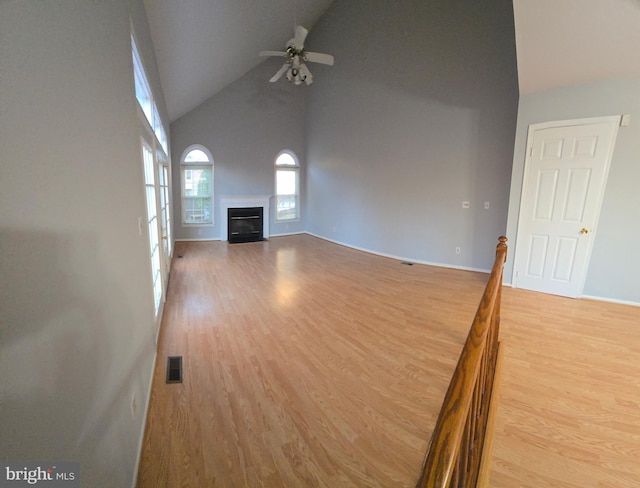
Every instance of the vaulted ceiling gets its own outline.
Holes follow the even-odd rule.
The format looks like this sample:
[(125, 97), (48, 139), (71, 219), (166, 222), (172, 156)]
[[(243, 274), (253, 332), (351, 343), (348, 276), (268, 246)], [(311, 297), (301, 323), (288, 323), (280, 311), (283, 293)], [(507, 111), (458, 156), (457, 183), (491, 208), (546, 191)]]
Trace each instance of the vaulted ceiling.
[(144, 0), (168, 112), (171, 122), (186, 113), (266, 59), (258, 56), (261, 50), (282, 50), (287, 40), (293, 37), (294, 25), (298, 23), (310, 29), (334, 0)]
[[(144, 0), (170, 120), (174, 120), (191, 110), (263, 61), (257, 54), (262, 50), (280, 50), (291, 36), (296, 22), (310, 29), (335, 0)], [(522, 94), (560, 86), (602, 79), (640, 77), (640, 0), (513, 0), (520, 90)]]

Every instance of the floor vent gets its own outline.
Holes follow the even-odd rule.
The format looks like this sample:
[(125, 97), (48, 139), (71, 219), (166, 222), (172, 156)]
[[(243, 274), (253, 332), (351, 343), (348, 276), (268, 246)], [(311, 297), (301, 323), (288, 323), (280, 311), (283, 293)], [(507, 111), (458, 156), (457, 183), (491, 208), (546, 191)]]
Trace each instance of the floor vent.
[(179, 258), (183, 258), (183, 254), (178, 254), (177, 258), (178, 257)]
[(166, 383), (182, 383), (182, 356), (169, 356), (167, 359), (167, 370)]

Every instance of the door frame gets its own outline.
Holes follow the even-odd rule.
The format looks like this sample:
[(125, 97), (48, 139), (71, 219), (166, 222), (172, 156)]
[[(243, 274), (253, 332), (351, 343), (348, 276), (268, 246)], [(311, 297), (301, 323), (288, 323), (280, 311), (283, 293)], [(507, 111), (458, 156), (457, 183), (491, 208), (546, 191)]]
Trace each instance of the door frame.
[(512, 279), (512, 288), (518, 288), (518, 271), (517, 267), (519, 251), (522, 252), (523, 244), (523, 203), (527, 195), (532, 159), (533, 141), (536, 132), (543, 129), (601, 124), (611, 124), (613, 128), (613, 136), (605, 164), (603, 179), (597, 197), (597, 210), (591, 231), (592, 236), (587, 244), (585, 266), (577, 297), (582, 297), (594, 243), (597, 236), (597, 229), (608, 178), (622, 115), (613, 116), (605, 116), (544, 122), (529, 125), (527, 135), (525, 158), (520, 196), (514, 255)]

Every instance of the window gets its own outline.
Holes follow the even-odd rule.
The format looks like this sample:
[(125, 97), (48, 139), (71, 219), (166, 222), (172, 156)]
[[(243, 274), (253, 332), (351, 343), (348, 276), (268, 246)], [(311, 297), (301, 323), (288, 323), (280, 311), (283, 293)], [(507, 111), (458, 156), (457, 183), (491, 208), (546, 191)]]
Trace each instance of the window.
[(152, 130), (156, 136), (158, 142), (163, 149), (165, 153), (168, 153), (168, 144), (165, 130), (147, 78), (143, 63), (133, 35), (131, 35), (132, 52), (136, 98), (143, 113)]
[(286, 150), (280, 153), (276, 159), (275, 164), (276, 208), (276, 221), (288, 221), (298, 219), (300, 215), (299, 206), (299, 164), (297, 158), (293, 152)]
[(132, 48), (132, 52), (134, 72), (135, 90), (136, 97), (142, 111), (145, 115), (147, 119), (151, 123), (153, 111), (152, 104), (153, 106), (151, 91), (144, 69), (141, 58), (134, 39), (133, 34), (131, 38)]
[(168, 159), (166, 155), (168, 151), (168, 140), (146, 73), (142, 59), (132, 31), (131, 42), (135, 95), (138, 105), (138, 118), (140, 129), (147, 210), (148, 233), (155, 313), (157, 319), (160, 314), (163, 296), (163, 288), (168, 281), (168, 277), (171, 249), (171, 231), (170, 172)]
[(153, 105), (153, 120), (152, 127), (154, 132), (160, 145), (166, 154), (168, 151), (168, 146), (166, 134), (160, 117), (155, 103)]
[(161, 265), (160, 262), (160, 250), (158, 232), (158, 226), (155, 179), (153, 150), (146, 141), (142, 138), (142, 150), (143, 154), (146, 195), (149, 236), (150, 256), (152, 267), (152, 274), (155, 312), (158, 313), (162, 295)]
[(181, 162), (182, 184), (182, 218), (183, 224), (213, 224), (213, 160), (207, 149), (201, 146), (190, 146), (185, 152)]

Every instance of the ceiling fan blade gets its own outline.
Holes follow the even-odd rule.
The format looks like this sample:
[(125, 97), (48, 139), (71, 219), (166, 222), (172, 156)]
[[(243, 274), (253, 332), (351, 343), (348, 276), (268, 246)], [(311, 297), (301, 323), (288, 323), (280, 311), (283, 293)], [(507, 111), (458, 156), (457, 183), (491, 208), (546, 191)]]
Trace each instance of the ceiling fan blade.
[(286, 52), (276, 51), (261, 51), (259, 54), (259, 56), (276, 56), (283, 57), (287, 56), (287, 53)]
[(275, 82), (279, 80), (285, 72), (286, 72), (290, 65), (289, 63), (285, 63), (278, 71), (269, 81), (271, 82)]
[(296, 26), (294, 40), (293, 38), (294, 46), (299, 50), (303, 50), (305, 40), (308, 34), (307, 29), (300, 25)]
[(332, 66), (334, 63), (334, 58), (332, 55), (312, 52), (306, 52), (305, 54), (307, 61), (312, 62), (319, 63)]

